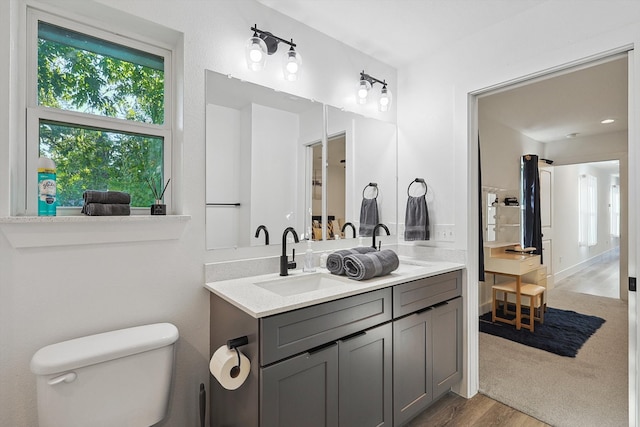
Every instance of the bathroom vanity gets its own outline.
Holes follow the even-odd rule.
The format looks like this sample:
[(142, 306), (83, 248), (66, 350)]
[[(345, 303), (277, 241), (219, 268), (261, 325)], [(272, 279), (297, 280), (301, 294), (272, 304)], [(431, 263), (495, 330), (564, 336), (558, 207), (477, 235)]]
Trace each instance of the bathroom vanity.
[(461, 294), (463, 265), (444, 262), (430, 262), (423, 264), (403, 264), (393, 274), (360, 282), (329, 274), (325, 269), (313, 274), (295, 273), (285, 278), (278, 278), (277, 274), (207, 283), (205, 287), (210, 290), (210, 355), (231, 338), (247, 336), (249, 343), (240, 349), (251, 361), (250, 375), (237, 390), (226, 390), (211, 376), (211, 426), (402, 426), (462, 379), (462, 313)]

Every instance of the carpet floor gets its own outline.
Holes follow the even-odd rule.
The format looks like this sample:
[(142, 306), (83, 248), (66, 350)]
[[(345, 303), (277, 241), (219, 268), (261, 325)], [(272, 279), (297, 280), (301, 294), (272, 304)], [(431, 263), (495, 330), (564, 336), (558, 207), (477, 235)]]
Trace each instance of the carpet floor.
[(582, 347), (575, 358), (561, 356), (484, 333), (479, 333), (480, 375), (480, 392), (494, 399), (556, 427), (590, 426), (607, 427), (628, 426), (628, 338), (627, 305), (624, 301), (553, 289), (548, 292), (548, 304), (552, 306), (600, 317), (607, 320)]

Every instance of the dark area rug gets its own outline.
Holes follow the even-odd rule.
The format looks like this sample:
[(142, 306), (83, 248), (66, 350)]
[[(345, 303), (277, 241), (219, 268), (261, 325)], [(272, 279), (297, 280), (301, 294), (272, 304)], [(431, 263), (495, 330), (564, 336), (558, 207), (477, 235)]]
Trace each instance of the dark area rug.
[(548, 307), (544, 317), (544, 324), (535, 323), (534, 333), (526, 329), (516, 330), (515, 326), (500, 322), (491, 323), (491, 312), (483, 314), (480, 318), (479, 331), (500, 337), (529, 346), (567, 357), (575, 357), (580, 349), (589, 338), (604, 324), (605, 320), (600, 317), (582, 314), (573, 311), (557, 309)]

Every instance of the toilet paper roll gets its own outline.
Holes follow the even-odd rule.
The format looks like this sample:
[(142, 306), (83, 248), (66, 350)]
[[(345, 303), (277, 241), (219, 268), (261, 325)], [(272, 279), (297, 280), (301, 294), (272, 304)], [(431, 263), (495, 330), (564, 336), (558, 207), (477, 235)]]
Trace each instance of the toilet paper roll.
[(234, 390), (238, 388), (244, 383), (250, 372), (250, 360), (240, 351), (240, 368), (237, 370), (238, 361), (238, 357), (235, 349), (230, 349), (226, 346), (220, 346), (214, 353), (210, 361), (209, 367), (212, 374), (223, 387), (228, 390)]

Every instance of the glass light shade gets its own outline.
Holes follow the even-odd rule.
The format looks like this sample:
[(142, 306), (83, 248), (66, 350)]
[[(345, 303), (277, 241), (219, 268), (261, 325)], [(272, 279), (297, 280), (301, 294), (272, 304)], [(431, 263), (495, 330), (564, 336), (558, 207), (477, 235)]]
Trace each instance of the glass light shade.
[(267, 55), (267, 47), (265, 42), (261, 38), (255, 35), (247, 41), (245, 48), (247, 64), (248, 68), (254, 71), (260, 71), (265, 67)]
[(380, 96), (378, 103), (379, 111), (383, 112), (387, 112), (388, 111), (392, 101), (392, 93), (386, 86), (382, 88)]
[(359, 82), (357, 90), (357, 100), (358, 104), (365, 104), (367, 101), (368, 94), (371, 88), (371, 85), (369, 81), (363, 79), (359, 81)]
[(302, 63), (302, 59), (300, 54), (292, 47), (285, 54), (283, 58), (283, 70), (284, 76), (287, 81), (294, 81), (298, 80), (300, 74)]

